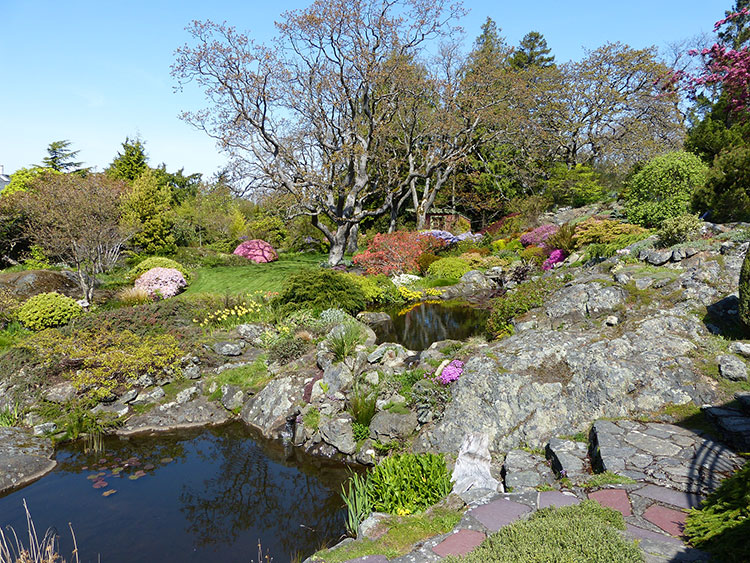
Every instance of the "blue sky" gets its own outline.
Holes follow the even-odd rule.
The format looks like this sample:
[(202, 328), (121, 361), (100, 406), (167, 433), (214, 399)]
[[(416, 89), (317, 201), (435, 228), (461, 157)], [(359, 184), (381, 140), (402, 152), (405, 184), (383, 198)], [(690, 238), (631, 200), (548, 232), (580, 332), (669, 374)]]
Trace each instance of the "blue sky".
[[(274, 35), (274, 23), (283, 11), (307, 7), (308, 0), (257, 2), (253, 0), (161, 0), (120, 2), (68, 0), (0, 0), (0, 161), (6, 173), (41, 161), (50, 142), (68, 138), (82, 161), (101, 170), (111, 162), (126, 136), (140, 136), (145, 142), (152, 166), (164, 162), (171, 171), (184, 167), (187, 173), (200, 172), (209, 177), (226, 162), (210, 138), (177, 119), (180, 111), (202, 108), (202, 94), (196, 90), (176, 93), (169, 69), (175, 49), (188, 39), (184, 27), (192, 20), (226, 21), (263, 43)], [(487, 16), (493, 17), (512, 46), (530, 30), (543, 33), (558, 62), (581, 59), (584, 48), (594, 49), (608, 41), (620, 41), (637, 48), (655, 45), (664, 49), (668, 43), (711, 32), (715, 21), (733, 4), (733, 0), (630, 0), (626, 2), (543, 0), (527, 2), (499, 0), (467, 0), (463, 5), (471, 11), (462, 23), (466, 33), (466, 47), (470, 46)]]

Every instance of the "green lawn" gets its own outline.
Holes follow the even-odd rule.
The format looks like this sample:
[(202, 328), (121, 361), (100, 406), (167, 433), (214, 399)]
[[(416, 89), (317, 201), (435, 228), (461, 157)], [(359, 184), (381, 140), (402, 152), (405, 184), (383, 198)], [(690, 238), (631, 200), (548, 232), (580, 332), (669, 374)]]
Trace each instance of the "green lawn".
[(289, 276), (303, 269), (316, 268), (320, 262), (328, 259), (326, 254), (293, 254), (288, 256), (282, 255), (278, 261), (265, 264), (258, 264), (250, 263), (246, 266), (224, 266), (198, 269), (193, 280), (184, 294), (206, 293), (223, 294), (236, 294), (257, 291), (279, 291)]

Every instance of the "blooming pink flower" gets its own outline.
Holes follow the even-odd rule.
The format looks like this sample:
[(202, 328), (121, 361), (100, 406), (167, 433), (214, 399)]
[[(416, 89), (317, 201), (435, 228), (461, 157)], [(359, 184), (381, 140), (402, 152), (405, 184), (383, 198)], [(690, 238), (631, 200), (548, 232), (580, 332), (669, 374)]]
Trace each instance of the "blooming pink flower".
[(187, 283), (183, 275), (179, 270), (171, 268), (163, 268), (157, 267), (149, 270), (140, 276), (135, 282), (135, 288), (142, 289), (146, 291), (152, 298), (161, 299), (165, 299), (173, 297), (186, 287)]

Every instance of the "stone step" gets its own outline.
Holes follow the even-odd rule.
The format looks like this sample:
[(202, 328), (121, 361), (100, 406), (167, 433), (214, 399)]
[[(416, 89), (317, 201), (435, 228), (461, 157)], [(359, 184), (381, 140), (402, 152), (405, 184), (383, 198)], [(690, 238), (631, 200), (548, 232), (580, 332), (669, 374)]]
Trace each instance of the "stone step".
[(750, 415), (745, 414), (742, 410), (732, 408), (709, 406), (703, 408), (703, 411), (714, 424), (718, 427), (726, 441), (741, 451), (750, 451)]

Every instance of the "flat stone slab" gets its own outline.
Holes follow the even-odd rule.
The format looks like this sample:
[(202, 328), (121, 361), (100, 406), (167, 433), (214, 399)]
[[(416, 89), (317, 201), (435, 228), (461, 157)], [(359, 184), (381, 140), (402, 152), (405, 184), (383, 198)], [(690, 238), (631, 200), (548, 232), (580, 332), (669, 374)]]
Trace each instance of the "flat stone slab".
[(0, 493), (25, 485), (41, 477), (53, 469), (57, 463), (52, 458), (54, 451), (51, 441), (47, 438), (36, 436), (29, 430), (11, 427), (0, 428)]
[(580, 499), (572, 495), (566, 494), (556, 491), (546, 491), (539, 493), (538, 508), (555, 507), (561, 507), (565, 506), (576, 505), (580, 503)]
[(633, 515), (630, 502), (627, 492), (622, 489), (602, 489), (588, 494), (588, 498), (595, 500), (603, 506), (611, 508), (620, 512), (625, 517)]
[(433, 548), (433, 552), (442, 557), (452, 556), (461, 556), (466, 555), (482, 543), (486, 537), (484, 533), (472, 530), (463, 529), (449, 536)]
[(637, 539), (641, 539), (664, 542), (672, 543), (676, 545), (683, 545), (683, 542), (678, 538), (642, 528), (626, 523), (626, 532), (631, 536)]
[(643, 513), (643, 517), (663, 530), (673, 536), (681, 536), (684, 530), (685, 521), (687, 517), (686, 513), (654, 504)]
[(699, 495), (678, 491), (664, 487), (660, 487), (655, 485), (648, 485), (640, 489), (633, 491), (635, 494), (670, 505), (686, 509), (697, 507), (702, 499)]
[(468, 513), (486, 527), (490, 532), (495, 532), (516, 520), (521, 516), (531, 511), (531, 507), (506, 499), (499, 499), (472, 509)]
[(222, 424), (231, 418), (231, 414), (217, 403), (209, 401), (204, 397), (198, 397), (194, 400), (181, 404), (171, 402), (155, 407), (147, 413), (131, 417), (124, 426), (117, 430), (117, 434), (126, 435), (149, 431), (155, 431)]
[(353, 559), (348, 560), (344, 563), (388, 563), (388, 559), (382, 555), (368, 555), (360, 557)]

